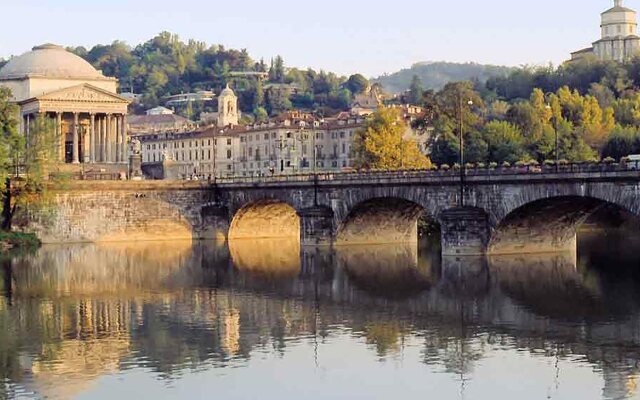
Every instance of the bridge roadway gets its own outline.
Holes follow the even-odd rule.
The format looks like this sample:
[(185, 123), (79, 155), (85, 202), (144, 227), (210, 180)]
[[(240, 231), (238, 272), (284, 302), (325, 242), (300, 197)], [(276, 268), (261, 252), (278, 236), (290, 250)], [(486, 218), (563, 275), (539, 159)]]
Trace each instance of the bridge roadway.
[(417, 224), (420, 216), (425, 215), (441, 227), (443, 254), (451, 255), (508, 254), (575, 250), (577, 228), (594, 213), (606, 207), (617, 209), (622, 213), (640, 217), (640, 171), (615, 165), (596, 164), (589, 166), (563, 166), (559, 172), (553, 168), (480, 170), (467, 170), (462, 192), (459, 173), (455, 171), (409, 171), (326, 174), (224, 179), (213, 181), (154, 181), (132, 182), (100, 181), (75, 181), (53, 190), (46, 206), (32, 206), (23, 216), (21, 228), (35, 230), (45, 242), (85, 242), (154, 239), (238, 239), (299, 237), (303, 245), (333, 245), (410, 242), (417, 240)]

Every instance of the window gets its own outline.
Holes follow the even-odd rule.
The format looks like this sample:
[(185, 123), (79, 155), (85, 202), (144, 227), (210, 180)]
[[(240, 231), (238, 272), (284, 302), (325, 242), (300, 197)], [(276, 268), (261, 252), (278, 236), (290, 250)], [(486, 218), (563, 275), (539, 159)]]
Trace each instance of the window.
[(266, 133), (264, 135), (264, 140), (268, 140), (269, 139), (269, 135), (270, 134)]
[(345, 133), (346, 132), (342, 131), (340, 133), (340, 138), (343, 139), (345, 138)]
[(346, 144), (344, 143), (342, 143), (342, 154), (346, 154)]
[(337, 168), (337, 161), (333, 161), (332, 163), (332, 167), (335, 168)]
[(243, 143), (247, 142), (246, 141), (246, 137), (245, 136), (241, 136), (240, 138), (240, 142)]
[(211, 145), (211, 141), (209, 138), (208, 143), (209, 147)]
[(337, 134), (336, 132), (332, 132), (331, 134), (331, 138), (334, 139), (336, 139), (337, 135)]
[(227, 152), (227, 159), (231, 159), (232, 157), (232, 153), (230, 149), (228, 149)]
[(180, 143), (183, 145), (180, 147), (185, 148), (185, 143), (184, 142)]
[(276, 132), (272, 132), (271, 134), (271, 138), (274, 139), (276, 138)]
[(232, 143), (232, 140), (231, 139), (227, 139), (227, 144), (229, 147)]
[(211, 150), (208, 150), (208, 159), (211, 160)]
[(292, 136), (292, 133), (291, 132), (287, 132), (286, 135), (286, 136), (289, 140)]

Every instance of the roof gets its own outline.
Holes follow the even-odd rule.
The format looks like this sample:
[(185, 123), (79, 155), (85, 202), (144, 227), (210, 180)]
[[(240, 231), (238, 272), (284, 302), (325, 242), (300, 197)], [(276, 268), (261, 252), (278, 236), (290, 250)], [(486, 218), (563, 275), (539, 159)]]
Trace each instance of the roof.
[(594, 50), (593, 47), (589, 47), (570, 53), (573, 54), (589, 53), (593, 53)]
[(188, 124), (192, 123), (188, 119), (178, 115), (174, 114), (155, 114), (153, 115), (131, 115), (127, 116), (127, 121), (130, 125), (161, 124), (174, 124), (179, 123)]
[(614, 7), (609, 9), (603, 12), (602, 14), (614, 13), (619, 12), (635, 12), (635, 10), (628, 8), (620, 6), (616, 6)]
[(30, 51), (20, 56), (12, 58), (0, 71), (0, 80), (20, 79), (32, 76), (37, 76), (51, 78), (74, 78), (97, 79), (113, 79), (104, 77), (104, 75), (85, 60), (59, 46), (51, 44), (44, 44), (46, 45), (36, 46)]

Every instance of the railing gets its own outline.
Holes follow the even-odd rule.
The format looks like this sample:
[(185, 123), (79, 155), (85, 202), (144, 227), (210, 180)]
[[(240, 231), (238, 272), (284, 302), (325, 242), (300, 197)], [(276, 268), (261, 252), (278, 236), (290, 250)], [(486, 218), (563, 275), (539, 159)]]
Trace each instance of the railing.
[[(442, 169), (377, 171), (376, 170), (345, 172), (322, 172), (314, 173), (255, 176), (238, 176), (217, 178), (216, 183), (224, 184), (243, 183), (274, 183), (285, 182), (300, 183), (317, 181), (318, 182), (375, 180), (406, 180), (415, 179), (438, 178), (449, 181), (459, 180), (461, 174), (459, 168), (452, 168), (447, 170)], [(507, 167), (465, 168), (464, 174), (465, 178), (482, 177), (497, 177), (538, 176), (546, 175), (567, 178), (581, 174), (597, 174), (623, 172), (637, 172), (640, 179), (640, 166), (635, 163), (616, 164), (600, 163), (574, 163), (570, 164), (543, 166), (517, 166)]]

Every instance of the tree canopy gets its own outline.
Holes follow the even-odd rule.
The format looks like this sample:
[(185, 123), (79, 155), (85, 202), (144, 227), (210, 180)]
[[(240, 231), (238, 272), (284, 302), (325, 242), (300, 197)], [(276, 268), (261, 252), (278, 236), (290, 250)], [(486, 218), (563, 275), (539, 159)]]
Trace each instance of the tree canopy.
[(363, 169), (377, 169), (394, 170), (408, 168), (424, 169), (430, 167), (431, 163), (428, 157), (421, 153), (416, 143), (405, 138), (408, 128), (399, 111), (392, 108), (381, 108), (367, 120), (364, 127), (356, 131), (353, 146), (355, 167)]

